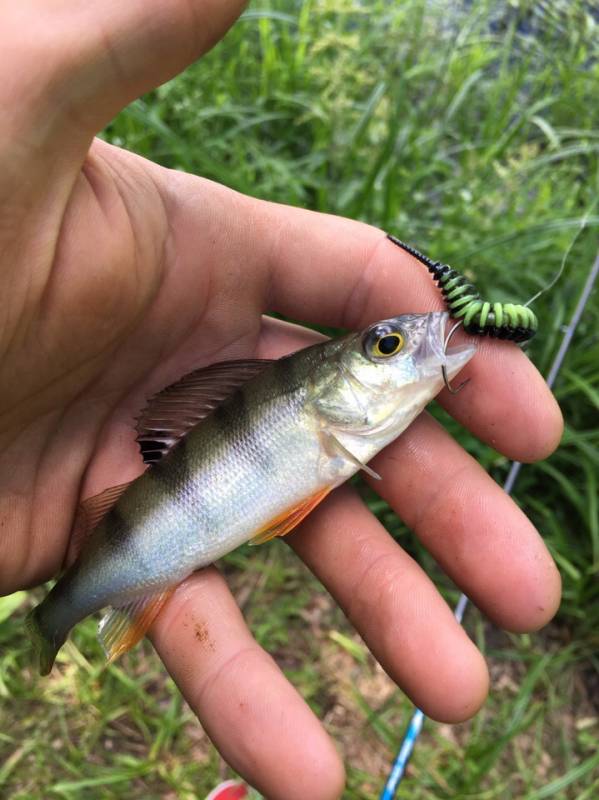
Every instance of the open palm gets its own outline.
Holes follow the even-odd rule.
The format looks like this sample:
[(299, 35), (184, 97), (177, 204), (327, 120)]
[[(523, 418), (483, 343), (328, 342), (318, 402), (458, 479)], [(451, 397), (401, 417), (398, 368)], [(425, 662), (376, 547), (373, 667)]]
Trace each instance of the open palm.
[[(243, 5), (233, 0), (155, 0), (102, 10), (103, 4), (54, 4), (32, 0), (2, 12), (3, 79), (0, 100), (6, 112), (0, 121), (0, 286), (4, 300), (0, 332), (0, 592), (34, 585), (56, 574), (67, 556), (72, 521), (79, 499), (136, 476), (143, 469), (132, 434), (132, 419), (149, 395), (188, 371), (214, 361), (248, 356), (273, 357), (312, 342), (312, 332), (261, 316), (271, 309), (295, 318), (356, 329), (383, 317), (441, 307), (423, 267), (388, 243), (380, 231), (355, 222), (257, 201), (200, 178), (169, 171), (91, 137), (129, 100), (176, 73), (218, 40)], [(267, 654), (255, 644), (220, 575), (211, 568), (197, 573), (180, 587), (154, 624), (151, 638), (169, 670), (226, 759), (269, 797), (331, 799), (340, 795), (344, 773), (335, 750), (322, 728)], [(485, 664), (423, 572), (392, 540), (351, 490), (343, 487), (288, 540), (331, 591), (390, 675), (433, 717), (458, 721), (476, 712), (487, 691)], [(430, 417), (423, 415), (374, 465), (384, 480), (377, 489), (426, 543), (443, 567), (492, 619), (511, 630), (536, 629), (552, 616), (559, 598), (559, 577), (538, 535), (520, 511)], [(506, 455), (526, 460), (544, 456), (555, 447), (561, 432), (560, 412), (535, 369), (513, 344), (484, 344), (465, 372), (473, 379), (467, 392), (443, 399), (449, 411)], [(214, 648), (199, 647), (190, 620), (207, 625)]]

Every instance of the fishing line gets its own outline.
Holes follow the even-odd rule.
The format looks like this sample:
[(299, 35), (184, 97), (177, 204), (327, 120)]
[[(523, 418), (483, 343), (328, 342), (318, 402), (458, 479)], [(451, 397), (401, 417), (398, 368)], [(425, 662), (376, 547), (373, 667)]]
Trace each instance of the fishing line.
[(526, 302), (523, 305), (527, 307), (555, 285), (562, 276), (567, 260), (574, 245), (587, 224), (590, 215), (596, 206), (599, 195), (597, 195), (583, 216), (579, 227), (563, 255), (560, 267), (553, 279), (544, 287), (543, 287)]
[[(425, 717), (421, 709), (416, 709), (411, 718), (397, 755), (385, 785), (378, 800), (394, 800), (398, 788), (405, 774), (406, 767), (423, 726)], [(560, 346), (547, 375), (546, 382), (550, 389), (554, 384), (599, 274), (599, 251), (590, 269), (583, 289), (570, 321), (564, 333)], [(504, 491), (510, 496), (522, 466), (522, 462), (512, 461), (509, 471), (503, 486)], [(454, 616), (460, 624), (469, 601), (466, 595), (462, 593), (454, 610)]]

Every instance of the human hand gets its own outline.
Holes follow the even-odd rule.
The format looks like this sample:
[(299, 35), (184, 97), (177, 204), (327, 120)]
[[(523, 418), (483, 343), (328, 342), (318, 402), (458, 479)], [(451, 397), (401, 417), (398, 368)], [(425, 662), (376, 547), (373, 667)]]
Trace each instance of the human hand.
[[(5, 300), (0, 339), (0, 589), (7, 593), (55, 575), (65, 557), (77, 500), (141, 473), (130, 421), (149, 395), (191, 369), (222, 359), (277, 356), (310, 342), (314, 334), (261, 316), (265, 310), (277, 310), (292, 317), (355, 329), (387, 316), (442, 307), (424, 268), (389, 243), (380, 231), (358, 223), (256, 201), (199, 178), (171, 172), (91, 137), (128, 101), (179, 71), (216, 41), (243, 5), (239, 2), (156, 0), (133, 4), (43, 3), (32, 0), (3, 9), (0, 141), (0, 284)], [(167, 667), (226, 759), (269, 798), (281, 797), (276, 787), (286, 784), (285, 799), (338, 797), (344, 777), (339, 759), (325, 732), (270, 658), (255, 644), (221, 577), (214, 569), (198, 572), (180, 587), (154, 625), (152, 638)], [(350, 488), (337, 491), (288, 541), (330, 589), (387, 672), (433, 718), (456, 721), (474, 714), (487, 692), (487, 675), (483, 660), (420, 568), (395, 544)], [(447, 572), (497, 624), (513, 630), (532, 630), (550, 619), (558, 602), (559, 577), (539, 537), (522, 513), (481, 469), (430, 417), (424, 415), (373, 464), (384, 480), (375, 487), (424, 541)], [(479, 352), (464, 372), (473, 379), (468, 390), (455, 397), (441, 396), (444, 405), (478, 435), (509, 456), (528, 461), (548, 454), (562, 433), (559, 411), (540, 376), (519, 350), (509, 343), (480, 341)], [(214, 650), (199, 646), (190, 619), (207, 625)]]

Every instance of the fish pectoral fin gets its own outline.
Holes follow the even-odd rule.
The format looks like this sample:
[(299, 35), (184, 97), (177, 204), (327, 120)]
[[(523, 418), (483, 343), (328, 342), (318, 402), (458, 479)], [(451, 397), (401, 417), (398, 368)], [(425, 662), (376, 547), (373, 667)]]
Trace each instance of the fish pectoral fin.
[(105, 489), (104, 491), (81, 502), (77, 510), (71, 534), (66, 562), (71, 563), (75, 560), (89, 535), (107, 513), (116, 503), (132, 481), (130, 481)]
[(98, 629), (98, 638), (110, 663), (129, 650), (142, 639), (164, 605), (177, 587), (170, 587), (158, 593), (138, 598), (124, 606), (111, 608), (100, 621)]
[(325, 437), (325, 444), (328, 445), (330, 450), (334, 451), (356, 465), (360, 469), (366, 472), (368, 475), (377, 480), (382, 480), (381, 476), (366, 464), (361, 461), (350, 451), (330, 432), (323, 432), (323, 436)]
[(250, 539), (250, 544), (255, 545), (262, 544), (269, 541), (274, 538), (283, 536), (287, 534), (292, 530), (326, 497), (333, 487), (328, 487), (316, 493), (300, 503), (292, 507), (271, 521)]

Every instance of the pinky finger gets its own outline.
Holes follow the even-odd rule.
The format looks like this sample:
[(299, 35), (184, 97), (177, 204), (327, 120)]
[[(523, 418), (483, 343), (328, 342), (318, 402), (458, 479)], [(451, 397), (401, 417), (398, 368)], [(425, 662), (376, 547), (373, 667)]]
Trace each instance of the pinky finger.
[(301, 697), (289, 683), (273, 660), (253, 639), (233, 598), (219, 572), (211, 568), (194, 574), (179, 587), (155, 622), (151, 632), (152, 640), (167, 668), (214, 743), (228, 763), (251, 784), (271, 800), (335, 800), (341, 796), (344, 784), (343, 766), (331, 740)]

